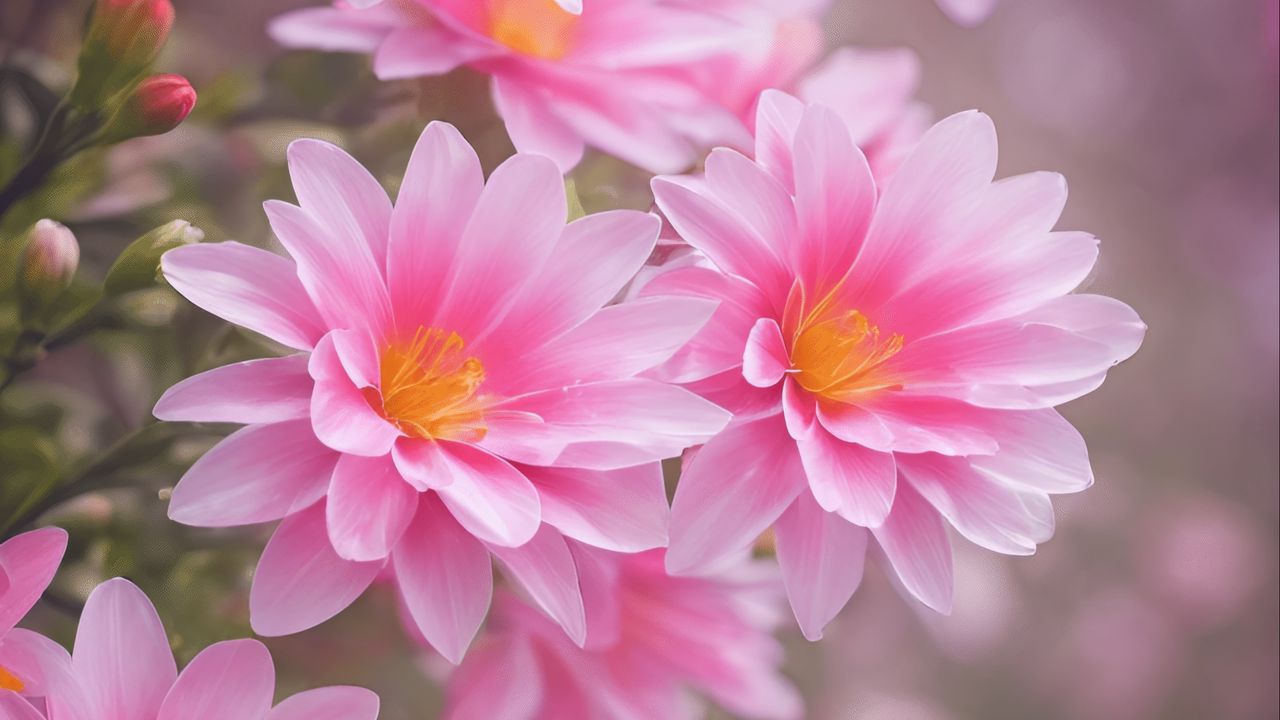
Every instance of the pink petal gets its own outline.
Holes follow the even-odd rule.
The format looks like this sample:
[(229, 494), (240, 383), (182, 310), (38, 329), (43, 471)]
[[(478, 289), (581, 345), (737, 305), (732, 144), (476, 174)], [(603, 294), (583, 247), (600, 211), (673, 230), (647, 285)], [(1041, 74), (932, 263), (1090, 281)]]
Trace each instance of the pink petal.
[(341, 686), (330, 686), (302, 692), (289, 697), (267, 713), (265, 720), (377, 720), (381, 700), (374, 692), (361, 687)]
[(271, 708), (275, 689), (275, 669), (270, 653), (260, 641), (247, 639), (220, 642), (205, 648), (183, 670), (165, 698), (155, 720), (193, 720), (197, 718), (242, 718), (246, 720), (257, 720), (264, 717)]
[(612, 471), (528, 467), (522, 468), (536, 488), (541, 499), (542, 519), (569, 537), (596, 547), (614, 551), (631, 553), (666, 546), (669, 511), (661, 466), (658, 462)]
[(876, 203), (876, 185), (864, 155), (853, 143), (847, 127), (835, 113), (823, 106), (811, 106), (806, 109), (795, 135), (794, 146), (795, 207), (800, 231), (792, 245), (793, 263), (807, 290), (816, 293), (823, 292), (847, 272), (862, 245), (873, 215)]
[(467, 660), (449, 680), (445, 716), (453, 720), (537, 720), (539, 711), (544, 708), (543, 694), (547, 691), (540, 665), (540, 660), (529, 637), (521, 634), (506, 634), (492, 639), (474, 649)]
[(786, 371), (791, 366), (781, 331), (776, 320), (769, 318), (761, 318), (753, 326), (748, 338), (743, 358), (743, 374), (747, 381), (754, 386), (762, 388), (772, 387), (781, 381)]
[(223, 366), (191, 377), (169, 388), (158, 401), (153, 412), (158, 419), (169, 421), (256, 423), (270, 423), (308, 417), (313, 382), (307, 371), (308, 356), (301, 355), (254, 360)]
[(535, 393), (508, 402), (503, 408), (531, 413), (543, 419), (540, 425), (521, 423), (510, 428), (492, 423), (481, 445), (508, 458), (532, 464), (604, 469), (615, 469), (676, 456), (687, 447), (704, 442), (721, 429), (729, 419), (728, 413), (681, 388), (644, 378), (580, 385)]
[(897, 471), (893, 454), (875, 451), (860, 445), (843, 441), (833, 436), (820, 423), (814, 422), (797, 440), (800, 454), (814, 498), (824, 511), (836, 513), (849, 522), (865, 527), (879, 527), (889, 514), (897, 486)]
[(389, 33), (378, 47), (374, 55), (373, 70), (378, 79), (385, 81), (447, 74), (460, 66), (482, 58), (499, 54), (501, 50), (488, 43), (478, 42), (435, 23), (398, 28)]
[(0, 544), (0, 570), (8, 579), (8, 586), (0, 596), (0, 639), (15, 626), (37, 602), (54, 577), (66, 549), (68, 537), (66, 531), (55, 527), (48, 527), (19, 534)]
[(537, 94), (536, 89), (522, 81), (494, 75), (492, 87), (494, 105), (504, 122), (513, 144), (518, 152), (539, 154), (551, 158), (564, 173), (572, 170), (581, 160), (585, 150), (585, 140), (573, 127), (555, 113), (555, 105)]
[[(861, 404), (862, 409), (870, 411), (887, 430), (891, 440), (888, 447), (872, 447), (876, 450), (912, 453), (934, 452), (949, 455), (992, 454), (998, 449), (998, 443), (986, 427), (995, 411), (975, 407), (963, 402), (943, 397), (922, 397), (899, 393), (885, 393)], [(857, 437), (858, 442), (871, 446), (871, 440)]]
[(654, 247), (660, 226), (659, 220), (650, 214), (626, 210), (616, 210), (585, 216), (567, 225), (556, 244), (554, 252), (557, 262), (546, 267), (529, 281), (522, 293), (489, 341), (488, 345), (505, 349), (494, 366), (495, 380), (510, 374), (502, 356), (508, 356), (518, 363), (524, 353), (578, 326), (596, 313), (618, 294), (642, 266)]
[(436, 489), (441, 499), (460, 524), (479, 539), (496, 545), (519, 546), (529, 541), (537, 530), (541, 515), (538, 493), (530, 481), (518, 470), (501, 458), (474, 446), (460, 443), (442, 442), (442, 457), (453, 481)]
[(0, 666), (19, 678), (24, 686), (21, 694), (30, 697), (45, 697), (64, 691), (72, 680), (70, 656), (62, 646), (52, 640), (34, 632), (20, 628), (13, 628), (0, 639)]
[(575, 644), (582, 647), (586, 638), (586, 619), (575, 561), (560, 533), (548, 525), (543, 525), (532, 540), (517, 548), (492, 546), (491, 551), (502, 564), (507, 575), (521, 587), (535, 603), (562, 627)]
[(392, 554), (392, 561), (400, 593), (416, 625), (430, 644), (453, 664), (460, 663), (488, 610), (492, 592), (492, 568), (488, 550), (457, 522), (436, 498), (424, 494), (414, 524)]
[(443, 300), (448, 272), (484, 185), (484, 179), (479, 160), (474, 151), (454, 126), (440, 122), (431, 122), (423, 132), (413, 150), (392, 214), (387, 272), (393, 305), (401, 331), (411, 334), (421, 324), (430, 324), (430, 315)]
[(805, 487), (804, 471), (794, 442), (788, 434), (781, 417), (775, 416), (732, 425), (702, 447), (684, 469), (672, 506), (669, 549), (666, 555), (666, 567), (672, 573), (686, 573), (711, 567), (747, 547), (768, 528)]
[(335, 335), (342, 335), (342, 330), (327, 335), (318, 343), (309, 363), (309, 371), (315, 382), (311, 403), (311, 418), (315, 435), (326, 445), (341, 452), (370, 457), (377, 457), (388, 454), (401, 431), (373, 410), (366, 398), (353, 382), (336, 348)]
[(225, 527), (260, 523), (279, 519), (309, 506), (324, 496), (339, 455), (317, 441), (307, 420), (246, 427), (232, 434), (199, 459), (185, 474), (173, 491), (168, 516), (176, 522), (201, 527)]
[(26, 700), (15, 693), (5, 692), (0, 692), (0, 719), (7, 720), (45, 720), (44, 716)]
[(864, 148), (902, 118), (918, 87), (920, 78), (920, 61), (916, 53), (907, 48), (862, 48), (844, 47), (833, 51), (823, 63), (808, 74), (798, 85), (798, 94), (804, 101), (829, 107), (842, 119), (855, 143)]
[(994, 415), (991, 431), (1001, 447), (994, 455), (969, 458), (970, 464), (985, 474), (1015, 487), (1049, 493), (1068, 493), (1080, 491), (1092, 486), (1094, 478), (1084, 440), (1076, 429), (1055, 410), (1047, 409), (1024, 412), (1005, 412)]
[(317, 688), (312, 691), (306, 691), (287, 698), (267, 714), (265, 720), (378, 720), (378, 708), (380, 704), (377, 694), (364, 688), (354, 688), (347, 685), (333, 685), (327, 688)]
[(806, 107), (800, 100), (779, 90), (768, 89), (761, 94), (757, 108), (755, 135), (755, 160), (767, 169), (790, 191), (794, 192), (795, 185), (792, 152), (795, 135)]
[(635, 300), (605, 307), (580, 325), (541, 347), (518, 357), (520, 366), (503, 384), (525, 390), (557, 388), (575, 384), (631, 378), (668, 360), (679, 350), (705, 325), (716, 309), (718, 303), (703, 298), (681, 297), (656, 297)]
[(255, 633), (270, 637), (287, 635), (311, 628), (329, 619), (350, 605), (371, 584), (384, 564), (380, 562), (352, 562), (338, 557), (330, 544), (326, 524), (324, 503), (318, 503), (309, 508), (286, 518), (276, 530), (265, 548), (254, 575), (250, 596), (250, 620)]
[(998, 0), (937, 0), (938, 6), (957, 24), (968, 27), (976, 26), (986, 19), (995, 9)]
[(162, 256), (161, 268), (168, 283), (195, 305), (233, 324), (249, 329), (292, 348), (310, 350), (324, 332), (324, 324), (297, 276), (297, 266), (288, 259), (267, 251), (232, 242), (187, 245), (171, 250)]
[(894, 433), (876, 414), (852, 404), (822, 400), (818, 402), (816, 416), (824, 428), (834, 436), (846, 442), (856, 442), (872, 449), (886, 449), (894, 447)]
[[(287, 151), (288, 164), (293, 186), (301, 208), (335, 236), (355, 241), (361, 240), (372, 255), (376, 268), (385, 268), (392, 204), (386, 192), (374, 177), (357, 161), (337, 146), (317, 140), (303, 139), (291, 143)], [(343, 256), (364, 258), (357, 248), (343, 249)]]
[[(390, 317), (390, 306), (382, 273), (373, 251), (363, 237), (339, 236), (336, 230), (301, 208), (281, 201), (271, 200), (263, 204), (273, 232), (297, 264), (297, 275), (327, 327), (365, 330), (379, 335)], [(340, 152), (337, 148), (318, 141), (299, 140), (290, 145), (291, 170), (298, 177), (314, 177), (313, 182), (324, 182), (323, 170), (312, 167), (319, 162), (312, 156)], [(291, 150), (300, 144), (301, 150)]]
[(792, 247), (796, 242), (801, 227), (797, 219), (797, 208), (787, 188), (764, 168), (737, 152), (726, 148), (717, 148), (705, 159), (706, 185), (717, 199), (754, 229), (779, 258), (789, 258)]
[(466, 227), (444, 284), (443, 302), (436, 315), (441, 326), (454, 328), (471, 342), (479, 344), (481, 338), (505, 312), (513, 299), (518, 296), (527, 279), (540, 271), (565, 228), (567, 207), (563, 178), (553, 162), (545, 157), (534, 155), (516, 155), (499, 166), (489, 178)]
[(943, 614), (951, 614), (954, 583), (951, 545), (942, 520), (937, 511), (907, 483), (901, 483), (898, 488), (891, 513), (883, 525), (871, 530), (898, 577), (909, 592), (927, 606)]
[[(672, 225), (686, 242), (704, 253), (721, 269), (749, 280), (771, 299), (785, 297), (792, 273), (788, 267), (787, 262), (747, 220), (736, 214), (706, 188), (678, 177), (657, 177), (650, 183), (656, 202)], [(752, 203), (756, 197), (741, 200)]]
[(374, 51), (392, 28), (389, 17), (383, 14), (354, 12), (341, 8), (317, 7), (297, 10), (286, 13), (271, 20), (267, 25), (268, 34), (277, 42), (287, 47), (308, 48), (332, 52), (352, 52), (365, 53)]
[[(909, 484), (965, 537), (976, 544), (996, 552), (1013, 555), (1028, 555), (1034, 553), (1038, 542), (1052, 535), (1052, 525), (1045, 526), (1044, 519), (1028, 511), (1019, 492), (973, 470), (964, 458), (946, 458), (934, 455), (901, 456), (900, 471)], [(1047, 519), (1052, 523), (1052, 513)]]
[(804, 635), (810, 641), (820, 640), (825, 626), (840, 612), (861, 582), (865, 560), (868, 534), (866, 530), (822, 509), (807, 493), (801, 493), (778, 520), (775, 527), (778, 559), (791, 606)]
[(447, 486), (454, 481), (451, 466), (451, 461), (440, 441), (401, 437), (395, 444), (392, 450), (392, 458), (400, 474), (409, 485), (420, 491)]
[(407, 528), (417, 507), (418, 492), (402, 479), (390, 456), (368, 458), (352, 455), (342, 455), (333, 471), (326, 507), (326, 523), (330, 541), (339, 557), (353, 561), (374, 561), (387, 557)]
[(151, 602), (139, 589), (127, 580), (116, 578), (102, 583), (90, 594), (81, 617), (72, 655), (73, 671), (79, 680), (89, 706), (107, 718), (155, 718), (165, 696), (177, 678), (176, 666), (163, 625)]

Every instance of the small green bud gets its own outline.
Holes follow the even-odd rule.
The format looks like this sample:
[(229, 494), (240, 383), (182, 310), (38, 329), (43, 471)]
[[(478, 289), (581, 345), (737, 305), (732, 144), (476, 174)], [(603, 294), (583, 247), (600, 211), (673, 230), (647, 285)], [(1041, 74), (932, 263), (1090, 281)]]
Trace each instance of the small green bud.
[(143, 235), (128, 246), (117, 259), (108, 272), (104, 284), (105, 295), (116, 296), (154, 286), (159, 276), (161, 255), (174, 248), (199, 242), (204, 238), (204, 232), (183, 220), (174, 220)]

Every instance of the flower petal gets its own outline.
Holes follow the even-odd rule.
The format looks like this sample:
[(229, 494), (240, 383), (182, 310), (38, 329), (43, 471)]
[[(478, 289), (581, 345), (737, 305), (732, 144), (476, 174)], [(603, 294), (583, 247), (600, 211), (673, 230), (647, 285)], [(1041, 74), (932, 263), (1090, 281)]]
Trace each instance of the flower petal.
[(951, 614), (954, 585), (951, 544), (941, 517), (936, 510), (907, 483), (900, 482), (890, 514), (882, 526), (871, 530), (899, 579), (910, 593), (930, 608), (944, 614)]
[(747, 381), (756, 387), (765, 388), (772, 387), (781, 381), (790, 364), (781, 330), (776, 321), (771, 318), (761, 318), (753, 326), (749, 335), (743, 357), (743, 374)]
[(526, 83), (496, 74), (493, 78), (492, 89), (494, 105), (503, 120), (513, 144), (518, 152), (544, 155), (552, 159), (563, 172), (571, 171), (581, 160), (585, 150), (585, 140), (572, 126), (555, 113), (555, 103), (549, 103), (538, 95), (535, 88)]
[(79, 680), (89, 706), (105, 717), (143, 720), (155, 717), (165, 696), (177, 678), (176, 666), (163, 625), (152, 603), (135, 585), (120, 577), (102, 583), (90, 594), (81, 617), (72, 655), (73, 671)]
[(169, 421), (226, 422), (249, 424), (280, 422), (308, 416), (313, 382), (307, 371), (308, 356), (299, 354), (287, 357), (261, 359), (231, 364), (195, 375), (169, 388), (158, 401), (153, 412), (158, 419)]
[(386, 192), (378, 182), (360, 163), (339, 147), (322, 141), (303, 139), (291, 143), (287, 151), (290, 176), (301, 208), (338, 237), (364, 242), (377, 268), (385, 267), (392, 204)]
[(199, 459), (184, 475), (172, 493), (168, 514), (174, 521), (198, 527), (225, 527), (260, 523), (279, 519), (309, 506), (321, 498), (328, 487), (340, 455), (317, 441), (306, 419), (274, 424), (249, 426), (232, 434)]
[(669, 550), (666, 555), (666, 568), (673, 573), (685, 573), (710, 568), (748, 546), (767, 529), (805, 488), (804, 471), (794, 442), (788, 434), (781, 416), (773, 416), (730, 426), (702, 447), (684, 469), (672, 506)]
[(618, 552), (633, 553), (666, 545), (669, 510), (661, 465), (656, 462), (634, 467), (608, 471), (526, 466), (522, 469), (537, 489), (541, 502), (543, 521), (554, 526), (568, 537), (593, 546)]
[(422, 496), (414, 524), (392, 554), (392, 562), (401, 596), (415, 623), (427, 641), (448, 660), (455, 664), (460, 663), (488, 610), (492, 592), (492, 567), (488, 550), (455, 520), (442, 504), (429, 493)]
[(64, 691), (73, 680), (70, 656), (62, 646), (52, 640), (34, 632), (20, 628), (14, 628), (0, 638), (0, 666), (19, 678), (23, 685), (22, 694), (29, 697), (45, 697)]
[(807, 430), (796, 440), (814, 498), (824, 511), (836, 513), (847, 521), (865, 527), (876, 527), (881, 525), (890, 512), (897, 485), (897, 472), (894, 454), (876, 451), (835, 437), (818, 422), (812, 422)]
[(309, 371), (315, 381), (311, 402), (311, 421), (316, 436), (326, 445), (341, 452), (369, 457), (378, 457), (388, 454), (401, 431), (378, 414), (354, 383), (337, 350), (336, 337), (342, 335), (342, 331), (336, 331), (325, 336), (318, 344), (309, 361)]
[(220, 642), (205, 648), (187, 665), (167, 694), (155, 720), (192, 720), (198, 718), (241, 718), (252, 720), (263, 718), (271, 708), (275, 689), (275, 670), (271, 656), (266, 647), (257, 640), (246, 639)]
[(326, 504), (326, 524), (330, 541), (339, 556), (350, 561), (374, 561), (387, 557), (407, 528), (417, 507), (418, 492), (402, 479), (390, 455), (374, 458), (368, 458), (352, 455), (342, 455), (335, 466)]
[(298, 278), (296, 265), (288, 259), (267, 251), (233, 242), (193, 244), (173, 249), (161, 256), (161, 268), (168, 283), (195, 305), (231, 323), (252, 330), (291, 348), (310, 350), (323, 334), (325, 325)]
[(379, 714), (380, 702), (378, 695), (366, 688), (346, 686), (330, 686), (301, 692), (287, 698), (266, 714), (265, 720), (376, 720)]
[(811, 641), (821, 640), (825, 626), (840, 612), (861, 582), (865, 561), (868, 534), (866, 530), (822, 509), (808, 493), (801, 493), (775, 524), (778, 560), (790, 603), (804, 636)]
[(529, 479), (505, 460), (480, 448), (461, 443), (441, 442), (443, 464), (448, 470), (452, 481), (435, 489), (441, 499), (461, 525), (478, 538), (486, 542), (504, 546), (519, 546), (529, 541), (537, 530), (541, 516), (538, 493)]
[(22, 533), (0, 544), (0, 572), (6, 576), (9, 585), (0, 596), (0, 639), (15, 626), (37, 602), (54, 577), (66, 549), (68, 538), (66, 531), (55, 527), (49, 527)]
[(563, 628), (573, 642), (581, 647), (586, 640), (586, 616), (575, 561), (561, 534), (549, 525), (543, 525), (531, 540), (520, 547), (512, 548), (491, 546), (491, 551), (502, 564), (507, 574), (554, 620)]
[(383, 562), (354, 562), (342, 559), (333, 550), (327, 533), (324, 503), (318, 503), (309, 508), (286, 518), (276, 530), (265, 548), (254, 575), (250, 596), (250, 620), (255, 633), (269, 637), (288, 635), (313, 627), (329, 619), (347, 607), (369, 587), (383, 566)]

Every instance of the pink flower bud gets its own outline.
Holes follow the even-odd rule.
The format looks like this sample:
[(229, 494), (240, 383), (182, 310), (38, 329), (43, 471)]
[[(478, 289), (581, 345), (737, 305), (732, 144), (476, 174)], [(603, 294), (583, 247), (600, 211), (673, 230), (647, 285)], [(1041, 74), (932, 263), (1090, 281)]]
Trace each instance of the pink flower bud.
[(33, 226), (28, 236), (20, 267), (18, 282), (21, 300), (24, 308), (35, 310), (47, 307), (70, 285), (79, 263), (80, 249), (73, 233), (63, 225), (48, 219), (42, 219)]
[(135, 137), (163, 134), (177, 127), (191, 113), (198, 95), (184, 76), (173, 74), (160, 74), (147, 77), (131, 91), (104, 132), (101, 142), (112, 143)]
[(73, 102), (84, 109), (96, 109), (110, 98), (131, 85), (150, 65), (163, 47), (174, 22), (174, 10), (169, 0), (98, 0), (79, 60), (79, 76), (71, 95)]

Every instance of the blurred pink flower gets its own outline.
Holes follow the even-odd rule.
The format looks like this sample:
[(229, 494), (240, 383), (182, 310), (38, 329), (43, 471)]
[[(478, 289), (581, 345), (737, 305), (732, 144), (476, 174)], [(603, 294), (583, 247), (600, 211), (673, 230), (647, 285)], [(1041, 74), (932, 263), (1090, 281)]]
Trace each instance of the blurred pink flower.
[(432, 123), (417, 142), (395, 208), (375, 179), (344, 151), (319, 141), (301, 140), (288, 148), (290, 170), (301, 207), (271, 200), (265, 207), (273, 228), (293, 260), (235, 243), (192, 245), (165, 254), (162, 267), (169, 282), (196, 305), (301, 352), (287, 357), (249, 361), (206, 372), (169, 389), (154, 411), (165, 420), (248, 423), (194, 464), (174, 491), (169, 516), (185, 524), (216, 527), (284, 520), (266, 549), (254, 578), (250, 615), (256, 632), (274, 636), (304, 630), (337, 614), (365, 590), (384, 565), (392, 568), (402, 594), (425, 637), (446, 657), (458, 662), (487, 611), (492, 585), (489, 553), (579, 643), (586, 634), (577, 572), (562, 534), (595, 546), (628, 553), (665, 545), (668, 508), (659, 461), (710, 438), (727, 424), (728, 414), (690, 391), (638, 375), (670, 358), (711, 317), (716, 302), (701, 298), (651, 298), (604, 307), (635, 274), (655, 245), (660, 223), (652, 214), (613, 210), (566, 224), (567, 204), (562, 176), (549, 158), (520, 154), (506, 161), (485, 182), (477, 155), (452, 125)]
[(36, 633), (15, 626), (38, 601), (54, 577), (67, 546), (67, 533), (59, 528), (49, 527), (20, 534), (0, 544), (0, 716), (22, 720), (27, 717), (39, 717), (31, 706), (21, 697), (38, 698), (48, 695), (51, 688), (58, 687), (65, 675), (69, 662), (66, 651), (54, 642)]
[[(775, 30), (755, 20), (778, 15), (760, 0), (718, 0), (708, 3), (685, 0), (612, 0), (594, 5), (578, 16), (548, 0), (394, 0), (363, 9), (348, 3), (291, 12), (275, 20), (269, 29), (274, 38), (286, 46), (373, 53), (375, 74), (384, 79), (441, 75), (463, 65), (492, 76), (494, 102), (518, 151), (546, 154), (567, 170), (579, 161), (587, 144), (654, 172), (677, 172), (689, 167), (704, 148), (717, 143), (744, 146), (750, 141), (747, 131), (719, 93), (709, 92), (707, 84), (728, 87), (726, 70), (749, 64), (764, 69), (775, 51)], [(746, 90), (748, 103), (760, 87)]]
[(976, 26), (988, 18), (995, 10), (998, 0), (937, 0), (937, 4), (955, 23), (968, 27)]
[(583, 580), (593, 601), (588, 610), (592, 628), (586, 650), (573, 645), (549, 622), (507, 591), (498, 597), (489, 625), (474, 651), (449, 680), (446, 718), (453, 720), (557, 720), (563, 718), (678, 719), (703, 717), (705, 709), (684, 694), (690, 687), (743, 718), (797, 718), (802, 710), (798, 693), (778, 671), (784, 651), (768, 632), (777, 619), (778, 585), (768, 569), (746, 561), (716, 576), (679, 578), (666, 575), (661, 550), (627, 556), (574, 546), (575, 555), (590, 572)]
[(348, 720), (376, 720), (379, 706), (378, 696), (364, 688), (339, 686), (320, 688), (296, 694), (272, 708), (275, 691), (275, 669), (267, 647), (252, 639), (224, 641), (203, 649), (179, 675), (166, 632), (151, 602), (134, 584), (118, 577), (99, 585), (89, 597), (82, 615), (70, 663), (72, 684), (48, 698), (50, 717), (62, 720), (191, 720), (195, 718), (234, 718), (238, 720), (316, 720), (321, 717)]
[(686, 266), (661, 275), (643, 287), (641, 297), (698, 296), (722, 302), (708, 325), (664, 367), (662, 376), (685, 384), (736, 413), (735, 421), (687, 463), (673, 503), (667, 566), (675, 573), (713, 567), (775, 524), (779, 560), (793, 609), (806, 636), (815, 640), (859, 584), (867, 542), (873, 536), (908, 591), (936, 610), (948, 612), (952, 601), (952, 564), (944, 520), (971, 541), (999, 553), (1029, 554), (1053, 533), (1051, 494), (1080, 491), (1093, 482), (1084, 441), (1052, 407), (1098, 388), (1110, 367), (1135, 352), (1146, 328), (1127, 305), (1103, 296), (1067, 294), (1092, 271), (1098, 241), (1084, 232), (1051, 232), (1066, 201), (1066, 182), (1055, 173), (1034, 173), (994, 182), (997, 140), (990, 119), (976, 111), (954, 115), (931, 128), (881, 191), (843, 122), (832, 110), (769, 91), (760, 101), (755, 161), (728, 149), (715, 149), (707, 160), (705, 177), (659, 177), (652, 183), (658, 205), (678, 232), (722, 271)]

